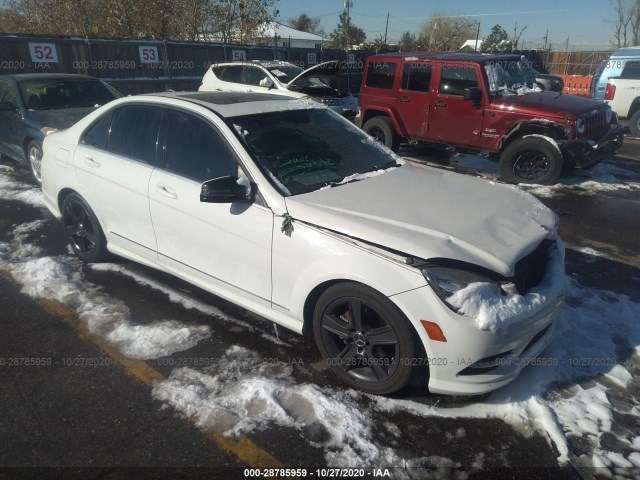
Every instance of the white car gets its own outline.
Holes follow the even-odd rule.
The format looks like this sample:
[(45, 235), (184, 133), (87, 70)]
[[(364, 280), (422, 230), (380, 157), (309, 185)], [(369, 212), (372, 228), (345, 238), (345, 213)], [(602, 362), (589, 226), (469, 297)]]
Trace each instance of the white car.
[(563, 246), (556, 235), (557, 217), (533, 197), (514, 188), (403, 161), (345, 119), (315, 102), (263, 94), (231, 93), (175, 93), (127, 97), (109, 103), (68, 129), (45, 137), (42, 171), (46, 207), (62, 222), (72, 248), (79, 258), (90, 263), (104, 259), (108, 251), (172, 274), (299, 333), (313, 334), (327, 365), (347, 384), (370, 393), (386, 394), (400, 389), (415, 371), (429, 369), (429, 391), (448, 394), (480, 394), (507, 384), (549, 343), (564, 294)]
[(212, 65), (204, 75), (199, 91), (236, 91), (279, 94), (295, 98), (311, 97), (352, 121), (356, 118), (359, 108), (357, 101), (348, 91), (348, 85), (340, 84), (340, 80), (350, 78), (343, 74), (342, 62), (335, 60), (322, 63), (305, 70), (288, 62), (278, 61), (260, 61), (223, 63)]

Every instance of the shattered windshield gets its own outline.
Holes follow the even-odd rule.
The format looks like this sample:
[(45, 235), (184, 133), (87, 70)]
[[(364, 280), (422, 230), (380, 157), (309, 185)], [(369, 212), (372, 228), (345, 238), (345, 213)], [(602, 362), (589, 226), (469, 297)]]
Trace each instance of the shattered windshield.
[(498, 95), (513, 95), (526, 93), (530, 91), (536, 91), (540, 90), (536, 83), (534, 71), (526, 60), (516, 60), (512, 61), (487, 62), (484, 66), (488, 78), (490, 93)]
[(310, 192), (325, 187), (332, 187), (359, 180), (382, 173), (387, 169), (396, 167), (404, 163), (390, 151), (359, 129), (338, 117), (328, 109), (309, 109), (305, 110), (289, 110), (236, 117), (232, 118), (230, 122), (256, 162), (271, 181), (284, 195), (294, 195)]

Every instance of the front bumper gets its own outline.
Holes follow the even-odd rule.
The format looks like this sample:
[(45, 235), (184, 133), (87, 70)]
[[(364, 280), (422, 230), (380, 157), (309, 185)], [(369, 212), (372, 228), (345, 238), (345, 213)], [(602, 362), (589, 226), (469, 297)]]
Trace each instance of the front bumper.
[(564, 147), (571, 157), (577, 164), (586, 169), (594, 167), (602, 160), (615, 154), (616, 150), (620, 148), (623, 144), (624, 134), (624, 128), (620, 125), (611, 129), (596, 142), (592, 140), (582, 139), (569, 140), (564, 143)]
[[(523, 368), (530, 365), (540, 368), (549, 368), (560, 363), (558, 359), (538, 357), (551, 341), (556, 329), (556, 318), (560, 312), (564, 301), (562, 292), (544, 307), (533, 315), (510, 325), (505, 331), (495, 332), (479, 329), (475, 324), (473, 319), (459, 315), (448, 309), (443, 305), (440, 312), (431, 311), (431, 316), (424, 306), (433, 303), (434, 292), (427, 286), (392, 297), (409, 317), (434, 321), (440, 326), (447, 342), (430, 340), (421, 326), (416, 325), (416, 330), (427, 352), (425, 362), (416, 364), (429, 366), (429, 391), (433, 393), (452, 395), (474, 395), (483, 394), (497, 389), (515, 380)], [(492, 368), (476, 368), (491, 357), (497, 357)]]

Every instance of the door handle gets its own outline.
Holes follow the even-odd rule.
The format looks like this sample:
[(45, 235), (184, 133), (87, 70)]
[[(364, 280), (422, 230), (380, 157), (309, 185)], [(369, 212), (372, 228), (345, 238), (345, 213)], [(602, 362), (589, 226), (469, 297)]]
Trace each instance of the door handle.
[(408, 97), (400, 97), (398, 100), (398, 101), (403, 102), (410, 102), (410, 98)]
[(86, 156), (85, 158), (85, 162), (88, 166), (95, 167), (100, 167), (100, 162), (97, 161), (92, 158), (93, 157)]
[(441, 101), (438, 101), (434, 103), (434, 106), (437, 107), (446, 107), (446, 103)]
[(158, 183), (157, 187), (157, 191), (162, 194), (172, 199), (178, 199), (178, 195), (173, 191), (165, 186)]

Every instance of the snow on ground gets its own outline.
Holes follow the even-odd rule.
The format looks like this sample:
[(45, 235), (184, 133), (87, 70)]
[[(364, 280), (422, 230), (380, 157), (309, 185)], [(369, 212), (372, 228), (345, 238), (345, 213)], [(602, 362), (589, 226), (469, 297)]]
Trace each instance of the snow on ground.
[[(590, 195), (604, 192), (625, 191), (640, 191), (640, 177), (633, 171), (605, 163), (601, 163), (590, 170), (575, 169), (562, 175), (557, 184), (550, 186), (521, 184), (518, 186), (539, 197), (553, 197), (570, 191), (576, 194)], [(408, 156), (408, 159), (428, 164), (435, 167), (453, 169), (457, 167), (473, 172), (484, 178), (495, 180), (499, 179), (498, 162), (480, 156), (468, 154), (454, 154), (450, 160), (451, 166), (425, 161), (420, 157), (412, 158)]]
[(104, 263), (99, 264), (91, 264), (90, 267), (96, 271), (111, 271), (131, 278), (140, 284), (150, 287), (167, 295), (170, 301), (181, 305), (187, 309), (195, 309), (207, 315), (216, 317), (226, 322), (230, 322), (247, 330), (251, 333), (259, 331), (261, 337), (279, 345), (290, 346), (290, 344), (261, 330), (254, 325), (226, 314), (219, 309), (211, 305), (197, 300), (173, 288), (168, 287), (157, 281), (133, 267), (118, 264)]
[(39, 220), (14, 227), (12, 234), (12, 240), (8, 243), (0, 243), (0, 267), (9, 271), (16, 280), (23, 285), (22, 291), (32, 297), (56, 300), (75, 310), (80, 320), (86, 322), (91, 331), (103, 336), (129, 357), (143, 359), (152, 359), (166, 356), (178, 351), (188, 350), (202, 340), (210, 337), (210, 326), (186, 325), (174, 320), (163, 320), (146, 325), (136, 325), (127, 306), (122, 302), (104, 293), (101, 288), (84, 280), (79, 261), (69, 256), (49, 257), (37, 257), (42, 251), (31, 243), (30, 236), (35, 235), (45, 222)]
[(2, 173), (0, 176), (0, 198), (11, 200), (18, 200), (36, 207), (43, 207), (45, 206), (43, 194), (40, 188), (16, 180), (5, 174), (5, 172), (11, 172), (14, 170), (10, 167), (3, 166)]

